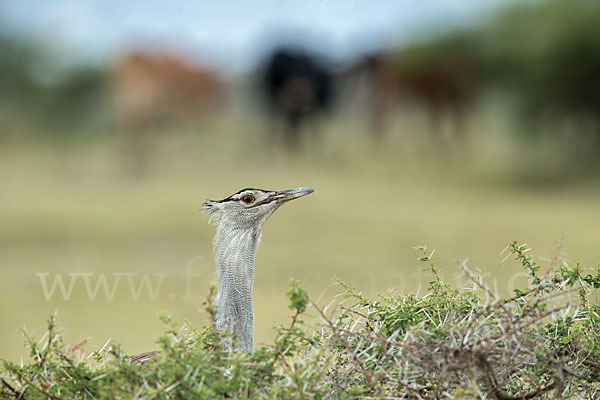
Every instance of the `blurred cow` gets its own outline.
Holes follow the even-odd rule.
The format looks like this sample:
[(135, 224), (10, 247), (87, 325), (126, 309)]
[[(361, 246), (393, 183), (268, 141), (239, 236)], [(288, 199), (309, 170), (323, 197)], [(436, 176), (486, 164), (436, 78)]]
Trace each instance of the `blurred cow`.
[(434, 131), (440, 130), (442, 116), (450, 116), (454, 121), (454, 135), (462, 135), (464, 130), (463, 124), (467, 108), (473, 101), (477, 91), (477, 66), (459, 55), (433, 54), (423, 59), (403, 59), (402, 54), (398, 55), (379, 53), (365, 57), (359, 64), (359, 68), (366, 74), (366, 78), (372, 124), (375, 134), (381, 136), (386, 129), (392, 112), (399, 103), (413, 103), (422, 107), (427, 114)]
[(153, 145), (149, 134), (159, 128), (180, 125), (184, 123), (197, 123), (220, 104), (222, 96), (222, 85), (218, 76), (214, 71), (198, 66), (183, 58), (160, 52), (150, 53), (134, 52), (123, 56), (116, 64), (112, 88), (115, 111), (120, 128), (125, 132), (124, 142), (128, 163), (127, 168), (137, 175), (147, 170), (149, 156)]
[(153, 53), (134, 52), (123, 56), (116, 65), (114, 76), (114, 101), (118, 119), (127, 131), (139, 135), (147, 132), (160, 124), (191, 120), (213, 110), (220, 100), (222, 88), (219, 78), (215, 72), (195, 65), (181, 57), (159, 52)]
[(286, 142), (291, 147), (297, 146), (299, 131), (306, 118), (320, 111), (326, 110), (331, 103), (333, 86), (332, 72), (323, 60), (315, 55), (303, 50), (288, 48), (279, 48), (272, 53), (265, 63), (262, 84), (264, 93), (266, 97), (270, 111), (274, 116), (283, 118), (286, 128)]

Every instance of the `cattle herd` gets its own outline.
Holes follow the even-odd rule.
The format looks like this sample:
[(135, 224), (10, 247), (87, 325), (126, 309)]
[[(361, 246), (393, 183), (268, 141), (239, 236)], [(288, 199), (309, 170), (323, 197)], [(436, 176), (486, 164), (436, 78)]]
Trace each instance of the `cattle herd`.
[[(286, 145), (291, 149), (296, 148), (307, 121), (330, 112), (333, 104), (343, 104), (340, 88), (349, 82), (362, 82), (362, 94), (365, 101), (364, 112), (372, 137), (380, 139), (388, 129), (392, 117), (399, 104), (406, 102), (418, 105), (429, 118), (434, 131), (442, 115), (452, 116), (457, 134), (461, 132), (465, 111), (476, 93), (476, 87), (472, 72), (473, 67), (459, 58), (445, 57), (414, 69), (397, 63), (398, 56), (381, 52), (361, 56), (340, 66), (313, 52), (299, 47), (283, 46), (272, 50), (263, 60), (258, 71), (252, 74), (253, 84), (248, 86), (251, 98), (256, 98), (256, 104), (263, 104), (264, 113), (279, 122), (272, 134), (284, 137)], [(186, 121), (194, 122), (220, 110), (228, 86), (217, 71), (177, 55), (158, 51), (152, 52), (133, 52), (123, 55), (114, 68), (112, 84), (113, 102), (118, 122), (123, 131), (134, 137), (146, 137), (148, 132), (171, 124)]]

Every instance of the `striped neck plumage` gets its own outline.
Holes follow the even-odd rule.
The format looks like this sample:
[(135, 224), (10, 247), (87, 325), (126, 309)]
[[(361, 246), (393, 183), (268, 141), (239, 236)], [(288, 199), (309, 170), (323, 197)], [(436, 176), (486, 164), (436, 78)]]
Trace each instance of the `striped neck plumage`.
[[(254, 260), (256, 248), (260, 239), (261, 227), (245, 227), (233, 226), (221, 220), (214, 240), (214, 254), (217, 267), (217, 274), (218, 290), (215, 304), (218, 308), (216, 317), (217, 329), (233, 334), (236, 339), (236, 350), (249, 352), (253, 351), (253, 336), (254, 322), (252, 297), (254, 274)], [(231, 340), (226, 343), (227, 349), (231, 350)]]

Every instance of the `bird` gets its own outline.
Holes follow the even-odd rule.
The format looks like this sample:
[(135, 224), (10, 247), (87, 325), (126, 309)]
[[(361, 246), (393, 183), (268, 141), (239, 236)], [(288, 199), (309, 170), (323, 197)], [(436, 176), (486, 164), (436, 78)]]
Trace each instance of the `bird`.
[(213, 243), (213, 254), (217, 269), (217, 294), (215, 300), (216, 311), (215, 321), (217, 329), (233, 335), (224, 341), (224, 347), (227, 351), (246, 352), (253, 352), (254, 314), (252, 298), (255, 266), (255, 252), (261, 238), (262, 225), (280, 206), (289, 201), (313, 193), (315, 189), (304, 187), (295, 189), (274, 191), (251, 188), (243, 189), (222, 200), (210, 200), (203, 204), (203, 210), (209, 217), (209, 223), (216, 225), (216, 232)]

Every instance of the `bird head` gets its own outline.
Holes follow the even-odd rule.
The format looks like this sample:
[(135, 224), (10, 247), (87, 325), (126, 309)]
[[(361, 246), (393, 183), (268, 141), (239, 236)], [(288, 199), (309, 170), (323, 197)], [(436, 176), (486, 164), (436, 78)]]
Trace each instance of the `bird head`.
[(207, 201), (204, 205), (203, 209), (213, 222), (220, 224), (224, 223), (228, 225), (243, 228), (260, 227), (272, 213), (276, 210), (283, 204), (291, 200), (304, 196), (313, 192), (312, 188), (301, 187), (296, 189), (273, 191), (249, 188), (241, 190), (222, 200), (214, 201)]

